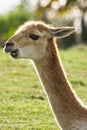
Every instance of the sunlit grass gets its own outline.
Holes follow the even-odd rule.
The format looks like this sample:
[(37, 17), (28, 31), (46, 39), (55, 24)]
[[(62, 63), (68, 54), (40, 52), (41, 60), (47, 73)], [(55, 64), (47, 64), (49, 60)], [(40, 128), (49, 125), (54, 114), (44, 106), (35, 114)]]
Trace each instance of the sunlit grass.
[[(11, 59), (8, 55), (4, 54), (2, 50), (0, 50), (0, 130), (59, 130), (57, 126), (52, 113), (49, 106), (47, 99), (41, 86), (37, 76), (33, 67), (29, 62), (28, 60), (15, 60)], [(76, 92), (83, 102), (87, 105), (87, 47), (79, 46), (81, 47), (75, 47), (70, 49), (66, 51), (60, 51), (60, 54), (62, 59), (63, 65), (67, 73), (68, 78)]]

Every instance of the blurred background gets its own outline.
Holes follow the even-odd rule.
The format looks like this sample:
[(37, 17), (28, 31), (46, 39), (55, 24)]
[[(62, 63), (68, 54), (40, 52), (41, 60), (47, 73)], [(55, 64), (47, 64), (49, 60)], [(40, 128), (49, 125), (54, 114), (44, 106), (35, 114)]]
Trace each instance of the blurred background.
[(77, 31), (67, 38), (60, 39), (59, 42), (58, 46), (61, 48), (66, 49), (72, 46), (78, 45), (79, 44), (83, 44), (87, 45), (87, 0), (4, 0), (0, 1), (0, 47), (3, 47), (4, 43), (14, 32), (18, 27), (18, 26), (22, 24), (26, 21), (31, 20), (42, 20), (48, 24), (51, 24), (55, 26), (75, 26), (77, 30)]

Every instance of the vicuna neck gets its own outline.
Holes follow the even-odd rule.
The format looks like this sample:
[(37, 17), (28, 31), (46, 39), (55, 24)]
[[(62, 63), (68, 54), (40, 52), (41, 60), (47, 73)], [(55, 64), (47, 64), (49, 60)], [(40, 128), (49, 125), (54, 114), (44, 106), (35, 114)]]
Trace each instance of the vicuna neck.
[(64, 130), (68, 129), (69, 125), (71, 125), (74, 120), (75, 123), (75, 121), (84, 117), (85, 118), (87, 118), (87, 109), (82, 105), (81, 104), (78, 100), (69, 83), (64, 72), (57, 49), (56, 45), (53, 39), (52, 39), (48, 45), (47, 50), (46, 56), (40, 61), (39, 62), (35, 62), (35, 65), (38, 72), (41, 80), (45, 89), (46, 93), (48, 97), (54, 113), (57, 119), (57, 120)]

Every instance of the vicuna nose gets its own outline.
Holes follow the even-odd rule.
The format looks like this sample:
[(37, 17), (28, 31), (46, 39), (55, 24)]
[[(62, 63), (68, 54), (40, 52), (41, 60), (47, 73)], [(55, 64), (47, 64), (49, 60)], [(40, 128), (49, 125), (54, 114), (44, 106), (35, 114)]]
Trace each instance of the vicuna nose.
[(13, 42), (6, 42), (4, 49), (5, 52), (8, 53), (12, 51), (14, 44)]
[(6, 47), (11, 46), (15, 45), (14, 44), (13, 42), (7, 42), (6, 45)]

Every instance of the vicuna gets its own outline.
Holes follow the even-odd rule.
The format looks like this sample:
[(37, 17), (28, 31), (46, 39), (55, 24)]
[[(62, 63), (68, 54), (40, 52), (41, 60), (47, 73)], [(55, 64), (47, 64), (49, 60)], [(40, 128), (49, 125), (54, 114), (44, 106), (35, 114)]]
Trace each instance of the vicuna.
[(42, 83), (44, 88), (47, 95), (53, 111), (57, 120), (57, 122), (60, 126), (60, 129), (67, 130), (87, 130), (87, 107), (81, 104), (77, 97), (68, 81), (64, 71), (62, 65), (57, 47), (54, 37), (62, 38), (67, 36), (74, 32), (76, 28), (72, 27), (59, 27), (57, 28), (53, 27), (41, 22), (35, 22), (31, 21), (26, 23), (19, 28), (12, 37), (8, 39), (4, 48), (4, 50), (6, 53), (10, 53), (10, 55), (14, 58), (21, 58), (32, 59), (34, 62), (34, 64)]

